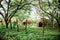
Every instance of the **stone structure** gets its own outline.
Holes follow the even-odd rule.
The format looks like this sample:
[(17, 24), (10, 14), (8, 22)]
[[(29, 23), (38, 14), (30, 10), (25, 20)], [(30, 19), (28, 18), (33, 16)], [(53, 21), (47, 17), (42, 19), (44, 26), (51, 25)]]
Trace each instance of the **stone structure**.
[(45, 18), (42, 18), (38, 20), (36, 24), (37, 24), (38, 27), (42, 27), (44, 23), (44, 27), (48, 27), (49, 23), (50, 25), (50, 20)]
[(30, 25), (31, 23), (32, 25), (32, 20), (28, 19), (24, 19), (22, 22), (23, 25), (27, 24), (26, 23)]

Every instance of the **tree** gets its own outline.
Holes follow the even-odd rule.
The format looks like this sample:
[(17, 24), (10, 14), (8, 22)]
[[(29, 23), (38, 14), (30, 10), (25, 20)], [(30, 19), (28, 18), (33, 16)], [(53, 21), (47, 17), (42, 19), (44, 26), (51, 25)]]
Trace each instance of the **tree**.
[[(1, 14), (5, 22), (6, 26), (7, 29), (9, 24), (11, 20), (11, 19), (17, 12), (19, 10), (23, 9), (25, 6), (31, 4), (26, 0), (10, 0), (6, 1), (8, 0), (5, 0), (1, 1), (0, 0), (0, 5), (4, 12), (3, 14), (0, 10), (0, 16)], [(4, 5), (2, 5), (2, 2), (4, 1), (5, 2), (7, 6), (5, 10)]]
[[(53, 4), (52, 3), (48, 2), (48, 9), (51, 9), (52, 10), (51, 13), (50, 12), (47, 12), (47, 10), (44, 9), (41, 3), (39, 3), (40, 6), (39, 6), (41, 10), (44, 11), (46, 14), (49, 14), (50, 16), (53, 17), (57, 22), (59, 28), (59, 31), (60, 31), (60, 21), (59, 22), (58, 15), (60, 15), (57, 11), (59, 11), (59, 10), (57, 6), (60, 6), (58, 5), (59, 3), (57, 2), (57, 0), (53, 1), (54, 3)], [(52, 15), (52, 13), (55, 13)], [(41, 1), (38, 1), (41, 2)], [(48, 10), (48, 11), (50, 11)]]
[[(60, 1), (59, 0), (52, 0), (52, 1), (49, 1), (49, 0), (46, 1), (42, 1), (42, 0), (37, 0), (38, 1), (38, 4), (37, 5), (38, 5), (38, 7), (36, 6), (36, 4), (33, 4), (34, 6), (37, 7), (38, 9), (41, 9), (39, 11), (43, 12), (44, 14), (48, 14), (51, 18), (54, 18), (52, 19), (52, 25), (53, 25), (53, 20), (55, 19), (56, 20), (59, 28), (59, 31), (60, 31), (60, 21), (59, 21), (59, 16), (60, 16), (60, 14), (59, 14), (60, 13), (59, 10), (60, 10), (60, 6), (59, 5), (60, 5)], [(45, 30), (43, 29), (43, 31)], [(44, 34), (44, 32), (43, 33)], [(42, 10), (42, 11), (41, 10)], [(58, 13), (59, 12), (59, 13)], [(40, 13), (39, 13), (40, 14)]]

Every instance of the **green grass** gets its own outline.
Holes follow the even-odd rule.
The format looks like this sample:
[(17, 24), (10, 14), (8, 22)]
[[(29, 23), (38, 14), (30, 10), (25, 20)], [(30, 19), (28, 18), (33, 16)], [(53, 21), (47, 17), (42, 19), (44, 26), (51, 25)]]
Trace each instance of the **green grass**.
[(27, 28), (27, 33), (26, 35), (25, 30), (20, 30), (24, 28), (23, 26), (19, 26), (19, 31), (17, 31), (17, 28), (13, 28), (12, 31), (9, 27), (8, 29), (4, 28), (0, 28), (0, 39), (9, 40), (57, 40), (57, 36), (59, 33), (57, 29), (49, 29), (45, 28), (44, 30), (45, 34), (44, 32), (44, 38), (42, 35), (42, 27), (30, 26)]

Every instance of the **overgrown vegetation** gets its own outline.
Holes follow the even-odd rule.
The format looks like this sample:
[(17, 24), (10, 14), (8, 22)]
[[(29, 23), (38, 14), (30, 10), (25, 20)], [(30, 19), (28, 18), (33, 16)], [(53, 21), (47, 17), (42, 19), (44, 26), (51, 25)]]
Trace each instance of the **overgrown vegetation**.
[(57, 40), (57, 35), (60, 34), (58, 31), (58, 29), (48, 29), (46, 27), (44, 33), (45, 31), (44, 35), (45, 34), (43, 38), (42, 33), (42, 27), (39, 27), (31, 26), (27, 28), (27, 34), (26, 34), (24, 29), (23, 31), (24, 27), (22, 26), (23, 27), (19, 26), (19, 31), (16, 30), (16, 27), (11, 30), (10, 28), (6, 29), (7, 28), (0, 28), (0, 38), (4, 39), (5, 40)]
[[(48, 1), (42, 0), (0, 0), (0, 16), (2, 16), (0, 19), (0, 23), (1, 21), (0, 26), (0, 40), (59, 40), (60, 38), (60, 1), (58, 0), (46, 0)], [(37, 27), (36, 23), (37, 24), (38, 24), (42, 26), (43, 27)], [(33, 17), (31, 21), (28, 20), (29, 18), (30, 20), (32, 16)], [(38, 16), (40, 17), (34, 19), (34, 17), (35, 17)], [(41, 22), (42, 17), (43, 19)], [(36, 22), (41, 21), (38, 23)], [(26, 19), (26, 21), (23, 20)], [(34, 8), (34, 11), (33, 10)], [(34, 16), (33, 14), (34, 13)], [(16, 18), (13, 18), (14, 17)], [(48, 18), (45, 18), (46, 17)], [(47, 20), (44, 20), (45, 19)]]

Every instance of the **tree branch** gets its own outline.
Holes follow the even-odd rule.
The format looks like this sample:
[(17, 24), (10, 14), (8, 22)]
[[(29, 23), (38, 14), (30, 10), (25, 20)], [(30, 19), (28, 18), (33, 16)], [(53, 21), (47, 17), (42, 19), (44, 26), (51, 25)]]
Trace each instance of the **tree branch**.
[(8, 18), (11, 18), (9, 20), (18, 12), (16, 11), (22, 9), (25, 5), (29, 5), (31, 3), (26, 3), (24, 4), (20, 7), (19, 6), (21, 5), (18, 5), (16, 9), (13, 11), (11, 13)]
[(41, 10), (53, 17), (57, 20), (58, 20), (56, 17), (51, 14), (47, 12), (40, 6), (40, 2), (39, 1), (39, 6)]
[(0, 4), (3, 9), (3, 10), (6, 14), (6, 11), (2, 5), (3, 4)]
[(0, 12), (0, 15), (5, 19), (4, 15)]
[[(17, 4), (17, 8), (11, 12), (8, 18), (13, 14), (14, 14), (16, 13), (20, 5)], [(20, 0), (19, 4), (21, 4), (22, 0)], [(13, 12), (14, 12), (15, 13), (13, 13)]]
[[(7, 12), (6, 15), (8, 16), (9, 9), (10, 3), (12, 1), (9, 0), (9, 2), (6, 1), (8, 6), (7, 8)], [(7, 16), (7, 18), (8, 18), (8, 17)]]
[(8, 3), (6, 0), (4, 1), (7, 3)]

